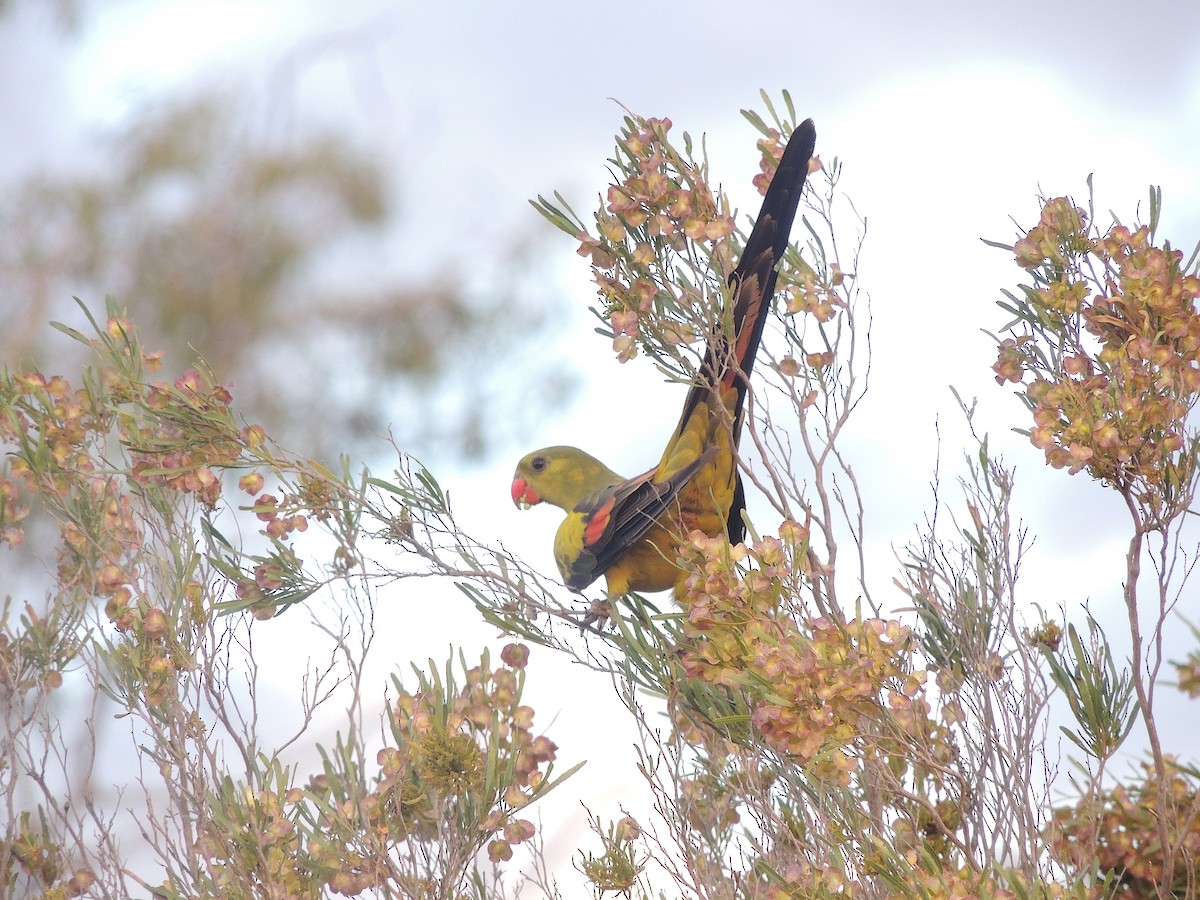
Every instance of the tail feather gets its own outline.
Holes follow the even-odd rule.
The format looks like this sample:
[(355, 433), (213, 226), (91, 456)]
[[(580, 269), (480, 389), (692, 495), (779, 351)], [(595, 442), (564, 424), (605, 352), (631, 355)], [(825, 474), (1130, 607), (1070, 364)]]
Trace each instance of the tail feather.
[[(735, 339), (733, 358), (738, 370), (724, 373), (721, 382), (726, 386), (736, 383), (744, 390), (750, 375), (767, 316), (768, 308), (775, 289), (778, 265), (787, 248), (800, 197), (807, 177), (809, 161), (815, 149), (815, 129), (811, 119), (803, 122), (791, 136), (764, 198), (760, 213), (748, 239), (738, 265), (728, 280), (735, 293), (733, 324)], [(713, 360), (710, 353), (709, 364), (719, 367), (729, 361)]]
[(736, 405), (732, 411), (736, 429), (739, 424), (749, 379), (765, 325), (777, 278), (777, 267), (786, 250), (799, 201), (808, 172), (808, 164), (815, 148), (815, 128), (811, 119), (804, 121), (791, 136), (766, 194), (759, 214), (737, 265), (727, 280), (735, 295), (732, 316), (733, 344), (724, 328), (718, 327), (710, 338), (701, 371), (686, 400), (676, 434), (682, 434), (692, 413), (716, 385), (737, 387)]
[[(723, 327), (718, 327), (710, 338), (700, 373), (688, 394), (676, 433), (677, 438), (689, 427), (689, 420), (699, 407), (711, 399), (714, 391), (734, 388), (736, 395), (731, 411), (732, 419), (731, 447), (736, 451), (740, 435), (749, 380), (775, 289), (778, 265), (788, 247), (791, 231), (815, 146), (815, 128), (811, 119), (802, 122), (790, 138), (739, 261), (728, 282), (733, 291), (732, 339)], [(745, 527), (742, 515), (745, 503), (744, 485), (734, 464), (732, 502), (725, 520), (729, 540), (736, 544), (743, 539)], [(709, 412), (721, 406), (720, 402), (708, 402)]]

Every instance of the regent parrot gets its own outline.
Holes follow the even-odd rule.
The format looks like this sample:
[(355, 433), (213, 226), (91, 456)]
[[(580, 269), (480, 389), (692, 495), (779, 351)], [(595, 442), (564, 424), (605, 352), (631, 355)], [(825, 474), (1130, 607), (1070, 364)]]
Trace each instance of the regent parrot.
[(568, 512), (556, 535), (553, 552), (566, 586), (579, 591), (604, 574), (609, 597), (632, 591), (654, 592), (676, 587), (685, 577), (676, 562), (681, 541), (695, 528), (710, 536), (725, 533), (733, 544), (742, 540), (744, 495), (736, 456), (750, 374), (773, 296), (778, 266), (786, 248), (815, 143), (814, 123), (807, 119), (791, 136), (739, 261), (729, 280), (733, 301), (732, 338), (719, 327), (710, 336), (702, 365), (688, 393), (680, 419), (656, 468), (627, 480), (581, 449), (567, 446), (546, 447), (529, 454), (518, 462), (511, 490), (513, 501), (522, 508), (545, 501)]

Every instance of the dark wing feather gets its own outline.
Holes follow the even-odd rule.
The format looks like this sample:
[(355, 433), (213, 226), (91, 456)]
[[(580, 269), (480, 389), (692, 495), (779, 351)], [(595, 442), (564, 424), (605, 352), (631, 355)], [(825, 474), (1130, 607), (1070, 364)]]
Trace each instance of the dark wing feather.
[(565, 583), (572, 590), (581, 590), (601, 575), (631, 547), (641, 540), (660, 519), (695, 473), (712, 459), (717, 448), (711, 449), (661, 483), (654, 481), (655, 469), (600, 491), (581, 502), (573, 511), (583, 514), (588, 522), (583, 550), (572, 563), (570, 574)]

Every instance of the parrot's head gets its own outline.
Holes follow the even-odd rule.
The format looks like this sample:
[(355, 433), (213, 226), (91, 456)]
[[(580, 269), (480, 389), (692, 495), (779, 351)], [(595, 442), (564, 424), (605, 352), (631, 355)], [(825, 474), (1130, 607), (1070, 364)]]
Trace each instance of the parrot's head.
[(546, 501), (570, 512), (586, 497), (610, 484), (621, 482), (621, 477), (581, 450), (567, 446), (556, 446), (541, 449), (525, 456), (518, 462), (511, 486), (511, 497), (517, 506), (523, 509)]
[(515, 471), (511, 487), (511, 494), (514, 504), (522, 509), (527, 509), (543, 501), (543, 497), (537, 486), (540, 481), (545, 478), (550, 465), (550, 457), (547, 453), (554, 448), (547, 449), (529, 454), (520, 460)]

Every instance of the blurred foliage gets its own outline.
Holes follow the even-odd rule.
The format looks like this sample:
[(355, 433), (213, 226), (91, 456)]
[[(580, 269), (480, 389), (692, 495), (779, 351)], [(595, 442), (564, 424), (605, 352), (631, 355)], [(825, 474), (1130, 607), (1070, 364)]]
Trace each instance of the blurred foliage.
[(0, 17), (16, 13), (21, 7), (34, 8), (39, 8), (50, 13), (49, 20), (64, 33), (73, 33), (78, 29), (84, 10), (82, 0), (24, 0), (0, 0)]
[[(1051, 851), (1065, 866), (1093, 867), (1116, 874), (1116, 895), (1138, 897), (1166, 896), (1189, 897), (1196, 896), (1197, 856), (1200, 852), (1200, 819), (1196, 816), (1200, 805), (1200, 771), (1167, 756), (1167, 779), (1162, 782), (1152, 762), (1141, 763), (1139, 773), (1110, 789), (1079, 800), (1075, 805), (1056, 808), (1049, 832)], [(1171, 885), (1164, 885), (1164, 860), (1160, 831), (1164, 826), (1177, 859), (1171, 871)]]
[[(510, 642), (494, 666), (486, 650), (475, 664), (464, 655), (384, 681), (367, 673), (366, 660), (382, 631), (375, 620), (381, 590), (403, 576), (377, 569), (370, 558), (396, 554), (364, 529), (393, 531), (393, 491), (376, 507), (363, 479), (280, 449), (260, 425), (245, 425), (229, 390), (204, 369), (161, 375), (162, 355), (142, 348), (135, 326), (109, 301), (103, 321), (84, 309), (88, 332), (57, 326), (80, 345), (87, 362), (68, 375), (0, 369), (0, 560), (24, 559), (48, 574), (43, 598), (0, 604), (0, 896), (209, 898), (214, 897), (501, 897), (493, 887), (518, 847), (537, 844), (530, 808), (573, 771), (554, 772), (557, 745), (534, 729), (535, 709), (522, 701), (529, 648)], [(297, 730), (273, 726), (259, 713), (271, 700), (270, 609), (319, 594), (334, 601), (312, 617), (314, 644), (294, 649), (321, 659), (290, 685), (286, 706), (298, 715)], [(255, 602), (256, 616), (225, 615), (234, 598)], [(331, 735), (313, 718), (325, 706), (341, 723)], [(122, 777), (120, 757), (136, 758), (140, 772)], [(42, 534), (26, 531), (40, 509)], [(122, 719), (125, 736), (104, 727)], [(380, 647), (393, 660), (393, 641)]]
[[(456, 258), (446, 271), (403, 281), (374, 262), (397, 253), (395, 193), (381, 160), (342, 135), (311, 133), (276, 145), (248, 137), (248, 110), (229, 96), (209, 95), (152, 107), (102, 144), (95, 164), (64, 175), (38, 176), (10, 189), (0, 225), (13, 238), (0, 247), (0, 269), (6, 289), (0, 303), (8, 325), (0, 339), (5, 359), (32, 359), (46, 366), (43, 322), (63, 313), (71, 295), (113, 294), (132, 307), (147, 334), (173, 357), (199, 353), (220, 377), (234, 381), (248, 409), (290, 439), (324, 454), (370, 449), (366, 441), (392, 428), (398, 444), (423, 455), (435, 451), (481, 457), (498, 438), (564, 397), (568, 387), (544, 349), (553, 306), (532, 257), (535, 249), (524, 236), (469, 267)], [(530, 354), (532, 379), (544, 386), (533, 402), (461, 363), (465, 359), (493, 362), (511, 356), (536, 338), (544, 352)]]

